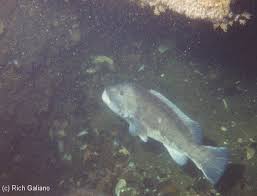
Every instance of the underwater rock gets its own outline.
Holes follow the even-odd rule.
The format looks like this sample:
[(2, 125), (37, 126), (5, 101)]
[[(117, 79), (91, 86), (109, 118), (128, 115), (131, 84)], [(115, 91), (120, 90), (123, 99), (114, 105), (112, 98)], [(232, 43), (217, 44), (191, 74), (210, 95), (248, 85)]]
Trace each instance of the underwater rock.
[(198, 1), (192, 0), (150, 0), (152, 1), (146, 0), (132, 0), (142, 7), (152, 7), (154, 15), (159, 15), (164, 12), (169, 11), (177, 13), (185, 16), (189, 18), (194, 19), (209, 21), (213, 23), (214, 28), (219, 28), (225, 32), (228, 30), (228, 27), (234, 25), (235, 22), (241, 25), (245, 25), (247, 21), (251, 18), (250, 14), (246, 12), (242, 12), (239, 14), (235, 14), (231, 8), (238, 2), (231, 0), (219, 0), (215, 1), (211, 0), (202, 0)]

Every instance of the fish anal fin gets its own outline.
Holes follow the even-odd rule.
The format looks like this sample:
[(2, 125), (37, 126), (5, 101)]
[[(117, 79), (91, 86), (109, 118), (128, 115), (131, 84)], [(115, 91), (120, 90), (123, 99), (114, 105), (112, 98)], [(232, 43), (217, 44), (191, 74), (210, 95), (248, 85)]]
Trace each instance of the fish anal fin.
[(188, 159), (186, 155), (180, 152), (174, 148), (171, 147), (167, 145), (164, 145), (175, 162), (181, 166), (185, 165), (186, 164)]

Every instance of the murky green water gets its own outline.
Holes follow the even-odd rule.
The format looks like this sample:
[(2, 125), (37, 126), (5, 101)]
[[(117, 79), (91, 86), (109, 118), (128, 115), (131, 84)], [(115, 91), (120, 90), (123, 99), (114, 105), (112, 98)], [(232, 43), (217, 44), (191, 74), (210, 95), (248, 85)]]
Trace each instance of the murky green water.
[[(58, 1), (54, 4), (36, 1), (32, 4), (25, 1), (14, 1), (6, 5), (13, 17), (0, 16), (5, 23), (5, 34), (0, 35), (0, 90), (1, 96), (0, 113), (1, 135), (0, 143), (1, 161), (0, 179), (1, 185), (28, 185), (49, 186), (51, 191), (12, 191), (11, 195), (63, 195), (67, 196), (88, 195), (118, 195), (123, 196), (144, 195), (148, 196), (189, 195), (256, 195), (257, 179), (256, 165), (257, 119), (257, 61), (255, 53), (256, 49), (256, 31), (252, 26), (256, 25), (255, 19), (244, 29), (234, 27), (229, 33), (215, 32), (204, 24), (199, 25), (198, 30), (181, 22), (172, 27), (167, 24), (168, 16), (155, 17), (147, 10), (143, 10), (121, 3), (116, 9), (106, 9), (110, 6), (96, 2), (82, 3), (78, 0), (74, 4)], [(201, 172), (191, 162), (182, 168), (174, 162), (162, 145), (155, 141), (143, 142), (138, 138), (129, 134), (127, 124), (108, 109), (100, 99), (105, 86), (131, 80), (147, 89), (155, 89), (162, 93), (193, 119), (201, 124), (204, 134), (204, 144), (224, 146), (230, 150), (231, 158), (229, 166), (217, 186), (213, 187), (202, 176)], [(118, 12), (123, 8), (123, 13)]]

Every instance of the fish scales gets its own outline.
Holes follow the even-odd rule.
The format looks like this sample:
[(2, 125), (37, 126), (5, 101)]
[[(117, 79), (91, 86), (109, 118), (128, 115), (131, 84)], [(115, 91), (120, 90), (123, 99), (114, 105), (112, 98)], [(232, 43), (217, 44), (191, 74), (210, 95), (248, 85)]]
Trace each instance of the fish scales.
[[(140, 102), (139, 108), (136, 117), (137, 118), (144, 124), (147, 130), (151, 129), (152, 130), (159, 130), (162, 136), (162, 132), (164, 131), (171, 130), (167, 133), (164, 133), (166, 134), (164, 135), (172, 141), (175, 137), (177, 139), (176, 143), (180, 143), (181, 141), (181, 146), (186, 145), (186, 143), (190, 142), (191, 144), (192, 136), (189, 130), (188, 129), (179, 118), (176, 113), (172, 110), (171, 110), (162, 102), (144, 89), (140, 88), (140, 96), (144, 96), (144, 98), (145, 98), (143, 102), (139, 100), (137, 101)], [(153, 103), (153, 102), (157, 103), (154, 105), (149, 103)], [(157, 115), (152, 115), (155, 114)]]

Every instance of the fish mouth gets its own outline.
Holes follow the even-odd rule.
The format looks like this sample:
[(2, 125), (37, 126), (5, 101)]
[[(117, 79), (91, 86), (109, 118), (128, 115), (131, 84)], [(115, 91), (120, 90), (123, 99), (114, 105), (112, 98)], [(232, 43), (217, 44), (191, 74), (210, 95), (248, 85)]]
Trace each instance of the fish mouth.
[(109, 106), (111, 103), (111, 101), (108, 94), (107, 93), (106, 89), (105, 89), (102, 94), (102, 100)]
[(102, 99), (105, 104), (115, 113), (119, 115), (121, 115), (120, 112), (121, 114), (120, 110), (115, 103), (115, 102), (112, 101), (108, 93), (108, 89), (105, 89), (102, 94)]

